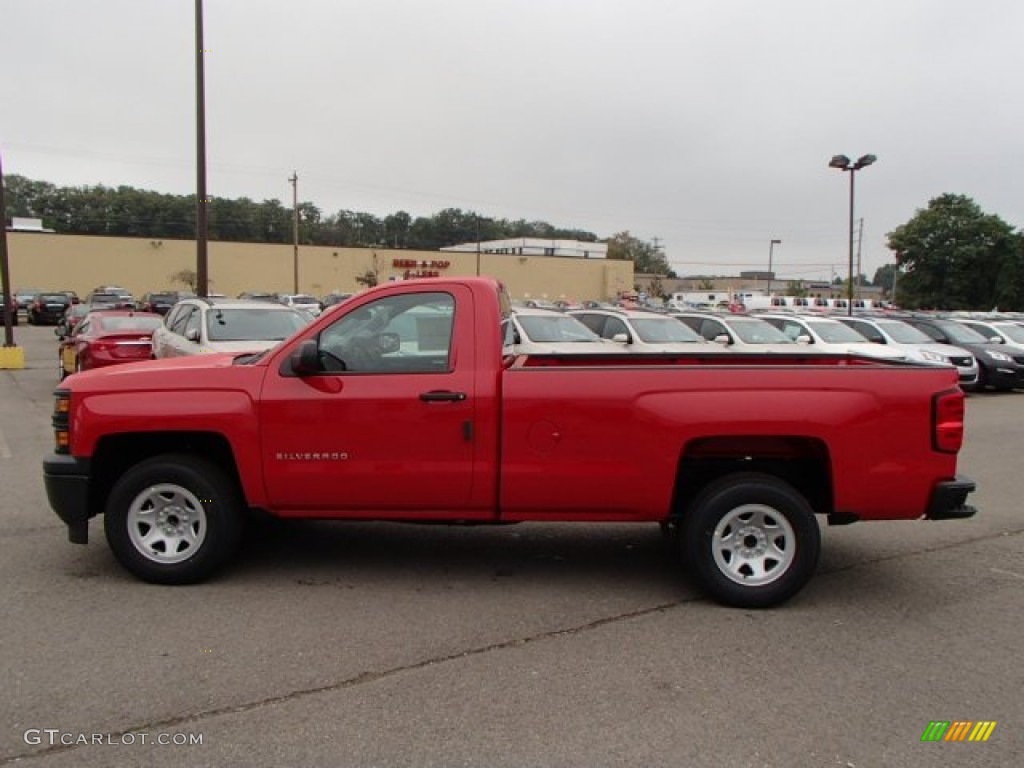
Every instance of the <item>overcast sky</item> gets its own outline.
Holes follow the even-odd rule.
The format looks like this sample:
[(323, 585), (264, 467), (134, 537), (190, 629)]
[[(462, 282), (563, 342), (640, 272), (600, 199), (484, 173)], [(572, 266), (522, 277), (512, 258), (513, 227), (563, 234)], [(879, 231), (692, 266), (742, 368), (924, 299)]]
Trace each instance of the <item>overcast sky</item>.
[[(343, 208), (382, 216), (402, 210), (418, 217), (452, 206), (499, 218), (541, 220), (606, 236), (622, 230), (663, 244), (671, 266), (681, 274), (767, 268), (770, 239), (775, 238), (774, 268), (781, 278), (819, 279), (846, 273), (850, 175), (826, 167), (832, 154), (877, 154), (877, 164), (856, 174), (856, 217), (864, 219), (863, 270), (868, 276), (892, 259), (884, 235), (942, 193), (965, 194), (1015, 227), (1024, 225), (1024, 43), (1024, 2), (1014, 0), (576, 0), (205, 0), (208, 191), (213, 196), (291, 200), (290, 173), (298, 172), (299, 197), (329, 214)], [(125, 185), (171, 193), (195, 192), (194, 0), (0, 0), (0, 145), (5, 171), (64, 185)]]

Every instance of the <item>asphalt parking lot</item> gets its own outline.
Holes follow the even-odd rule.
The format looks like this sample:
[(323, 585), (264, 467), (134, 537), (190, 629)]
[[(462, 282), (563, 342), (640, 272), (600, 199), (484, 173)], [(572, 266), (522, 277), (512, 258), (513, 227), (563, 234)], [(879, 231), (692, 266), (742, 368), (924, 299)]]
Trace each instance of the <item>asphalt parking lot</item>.
[[(0, 544), (2, 680), (0, 762), (40, 766), (570, 766), (1008, 766), (1024, 764), (1024, 670), (1019, 653), (1024, 626), (1024, 519), (1017, 484), (1024, 461), (1024, 393), (971, 395), (961, 471), (977, 480), (979, 516), (967, 521), (874, 523), (824, 530), (823, 562), (810, 586), (784, 607), (761, 612), (722, 608), (700, 597), (668, 553), (656, 526), (544, 525), (462, 528), (352, 523), (258, 523), (233, 568), (205, 586), (166, 588), (137, 583), (115, 564), (95, 520), (89, 546), (73, 546), (44, 498), (40, 463), (50, 446), (51, 393), (56, 383), (56, 344), (50, 328), (20, 327), (15, 337), (26, 350), (27, 370), (0, 372)], [(921, 742), (931, 721), (995, 721), (987, 742)]]

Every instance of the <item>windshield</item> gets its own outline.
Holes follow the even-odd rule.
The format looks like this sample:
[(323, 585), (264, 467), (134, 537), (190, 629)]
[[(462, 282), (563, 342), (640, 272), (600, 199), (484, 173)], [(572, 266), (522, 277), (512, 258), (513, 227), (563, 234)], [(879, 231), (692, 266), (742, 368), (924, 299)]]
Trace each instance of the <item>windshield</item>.
[(772, 343), (791, 344), (795, 343), (776, 327), (765, 321), (755, 318), (734, 318), (729, 321), (729, 329), (745, 343), (754, 344), (767, 344)]
[(563, 342), (600, 342), (601, 338), (573, 317), (563, 316), (517, 315), (516, 319), (523, 333), (529, 341), (546, 343)]
[(281, 311), (263, 308), (227, 308), (210, 310), (206, 315), (208, 341), (277, 341), (285, 339), (305, 326), (307, 321), (299, 313), (288, 310)]
[(807, 326), (819, 335), (822, 340), (828, 343), (863, 343), (866, 341), (864, 337), (856, 331), (840, 322), (808, 321)]
[(634, 318), (630, 321), (637, 335), (642, 341), (650, 343), (694, 343), (703, 341), (691, 328), (674, 319), (665, 317), (663, 318)]
[(143, 331), (150, 331), (162, 325), (162, 319), (158, 317), (120, 316), (101, 316), (95, 318), (93, 322), (104, 332)]
[(894, 341), (898, 343), (915, 344), (932, 344), (936, 342), (924, 333), (916, 328), (904, 322), (896, 320), (890, 320), (886, 321), (878, 321), (877, 325), (881, 331), (889, 336)]
[(947, 321), (936, 324), (947, 335), (950, 340), (956, 343), (976, 344), (983, 343), (989, 343), (989, 340), (973, 329), (952, 321)]
[(993, 326), (994, 329), (1010, 340), (1017, 343), (1024, 343), (1024, 326), (1017, 325), (1010, 323)]

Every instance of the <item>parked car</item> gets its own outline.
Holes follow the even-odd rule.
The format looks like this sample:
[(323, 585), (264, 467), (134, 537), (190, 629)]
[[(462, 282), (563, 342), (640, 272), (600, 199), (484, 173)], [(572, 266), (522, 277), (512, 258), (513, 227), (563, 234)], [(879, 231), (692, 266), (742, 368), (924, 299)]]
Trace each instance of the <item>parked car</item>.
[(130, 293), (114, 291), (94, 291), (87, 295), (85, 302), (91, 309), (121, 309), (128, 310), (135, 309), (136, 302)]
[(764, 320), (750, 315), (732, 314), (713, 314), (698, 312), (672, 312), (668, 316), (674, 318), (688, 326), (705, 339), (720, 344), (738, 352), (759, 353), (778, 353), (791, 354), (797, 351), (798, 345), (773, 325)]
[(505, 332), (505, 347), (510, 354), (539, 354), (576, 353), (615, 354), (625, 351), (622, 347), (605, 341), (575, 318), (558, 311), (525, 307), (514, 307)]
[(283, 305), (302, 310), (311, 314), (313, 318), (318, 317), (322, 310), (320, 302), (314, 296), (306, 294), (283, 294), (279, 300)]
[(153, 331), (163, 322), (159, 314), (120, 310), (100, 310), (88, 312), (72, 333), (61, 340), (58, 355), (59, 376), (62, 380), (69, 374), (122, 363), (143, 361), (151, 359), (151, 338)]
[(14, 295), (19, 309), (27, 313), (29, 304), (33, 301), (36, 296), (44, 292), (41, 288), (23, 288), (15, 291)]
[(138, 302), (136, 307), (141, 311), (154, 313), (164, 315), (179, 301), (185, 298), (190, 298), (196, 295), (191, 292), (170, 290), (144, 294)]
[(1017, 388), (1024, 388), (1024, 352), (1016, 357), (1001, 344), (990, 340), (974, 329), (953, 320), (931, 316), (921, 316), (912, 315), (900, 317), (902, 320), (926, 334), (937, 343), (957, 346), (968, 351), (977, 360), (979, 367), (978, 389), (992, 388), (1001, 391), (1007, 391)]
[(88, 305), (83, 303), (69, 305), (55, 330), (55, 334), (60, 340), (72, 334), (79, 323), (88, 313), (92, 311)]
[(322, 309), (325, 310), (331, 307), (345, 302), (353, 297), (354, 293), (346, 293), (337, 292), (326, 295), (321, 302)]
[(979, 320), (964, 318), (952, 318), (966, 326), (973, 329), (995, 343), (1005, 345), (1005, 350), (1012, 355), (1017, 362), (1022, 362), (1018, 358), (1024, 351), (1024, 326), (1020, 321), (999, 319)]
[(622, 346), (629, 352), (650, 352), (654, 353), (726, 351), (722, 346), (710, 344), (690, 327), (667, 315), (644, 310), (610, 309), (585, 309), (567, 313), (572, 317), (576, 318), (600, 337)]
[(857, 355), (892, 360), (907, 360), (907, 353), (895, 347), (873, 344), (855, 330), (834, 318), (809, 315), (766, 314), (755, 315), (776, 326), (789, 338), (799, 343), (810, 345), (819, 351), (837, 354)]
[(37, 325), (50, 324), (58, 324), (63, 316), (66, 309), (72, 305), (71, 299), (64, 293), (58, 292), (38, 293), (29, 304), (27, 310), (27, 317), (29, 324)]
[(218, 352), (256, 352), (271, 348), (308, 324), (308, 317), (296, 309), (273, 302), (202, 298), (198, 297), (181, 301), (165, 316), (164, 323), (153, 333), (153, 357), (162, 358)]
[(268, 292), (256, 291), (246, 291), (238, 294), (238, 299), (254, 300), (261, 301), (280, 303), (280, 298), (281, 294)]
[(939, 344), (926, 334), (901, 320), (884, 317), (870, 317), (833, 315), (836, 319), (854, 329), (872, 343), (890, 346), (901, 349), (907, 354), (908, 360), (931, 365), (953, 365), (958, 369), (960, 387), (967, 389), (974, 389), (978, 387), (979, 371), (978, 363), (970, 352), (961, 348), (944, 344)]

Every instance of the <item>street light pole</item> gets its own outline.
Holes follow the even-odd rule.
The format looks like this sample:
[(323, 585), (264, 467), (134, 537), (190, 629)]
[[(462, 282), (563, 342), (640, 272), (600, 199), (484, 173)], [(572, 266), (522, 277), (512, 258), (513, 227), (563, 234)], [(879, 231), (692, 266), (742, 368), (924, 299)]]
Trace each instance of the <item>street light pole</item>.
[(829, 167), (835, 168), (850, 174), (849, 221), (847, 307), (847, 314), (852, 315), (854, 296), (854, 238), (855, 204), (855, 172), (876, 162), (877, 156), (870, 154), (862, 156), (852, 163), (846, 155), (834, 155), (829, 163)]
[(772, 294), (773, 262), (773, 248), (775, 244), (781, 244), (781, 239), (771, 239), (770, 244), (768, 268), (768, 282), (767, 291), (769, 299), (771, 298)]

